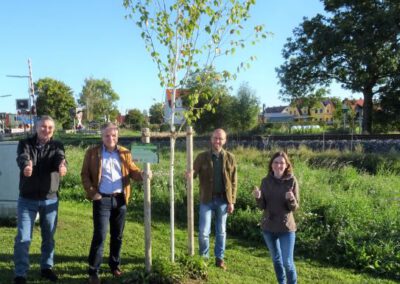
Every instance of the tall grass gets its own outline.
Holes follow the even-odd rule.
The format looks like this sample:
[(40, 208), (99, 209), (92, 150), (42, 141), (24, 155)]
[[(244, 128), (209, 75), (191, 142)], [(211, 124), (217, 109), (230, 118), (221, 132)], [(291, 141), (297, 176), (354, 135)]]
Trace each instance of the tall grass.
[[(314, 152), (304, 147), (297, 150), (289, 149), (289, 154), (293, 161), (295, 173), (300, 183), (301, 195), (301, 208), (296, 214), (298, 229), (296, 244), (296, 254), (335, 265), (353, 268), (377, 275), (400, 280), (400, 186), (400, 159), (398, 154), (392, 153), (388, 156), (350, 152), (342, 153), (331, 151), (323, 153)], [(228, 218), (228, 233), (244, 239), (262, 243), (258, 225), (261, 213), (256, 207), (251, 191), (254, 185), (258, 185), (267, 171), (267, 164), (272, 152), (241, 148), (233, 150), (237, 158), (239, 179), (237, 203), (235, 213)], [(154, 220), (169, 222), (168, 163), (169, 159), (168, 152), (164, 150), (160, 154), (160, 164), (152, 166), (154, 177), (152, 181), (152, 206)], [(62, 199), (81, 201), (85, 199), (81, 188), (79, 174), (84, 151), (79, 148), (67, 147), (69, 173), (63, 180)], [(178, 226), (184, 226), (186, 221), (186, 191), (184, 175), (186, 161), (184, 152), (177, 152), (175, 174), (175, 212)], [(134, 184), (133, 204), (142, 204), (143, 196), (140, 186)], [(195, 181), (195, 206), (198, 207), (198, 185)], [(141, 211), (136, 211), (137, 217), (143, 217)], [(195, 210), (195, 220), (197, 221), (197, 210)]]

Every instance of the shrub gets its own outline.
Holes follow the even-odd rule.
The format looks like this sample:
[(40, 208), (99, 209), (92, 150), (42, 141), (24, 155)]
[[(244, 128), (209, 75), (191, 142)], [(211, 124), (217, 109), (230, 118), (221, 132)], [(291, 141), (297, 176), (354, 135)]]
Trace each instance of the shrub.
[(146, 283), (159, 284), (169, 284), (182, 283), (185, 277), (196, 280), (206, 280), (208, 276), (207, 266), (204, 260), (199, 257), (190, 257), (182, 255), (177, 257), (176, 262), (172, 263), (168, 258), (158, 258), (155, 260), (150, 273), (140, 270), (134, 271), (128, 279), (123, 282), (126, 284)]

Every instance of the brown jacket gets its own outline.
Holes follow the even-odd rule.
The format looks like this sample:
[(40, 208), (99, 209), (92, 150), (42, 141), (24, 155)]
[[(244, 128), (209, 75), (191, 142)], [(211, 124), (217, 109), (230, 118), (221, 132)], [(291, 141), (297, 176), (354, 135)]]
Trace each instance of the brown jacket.
[[(284, 177), (280, 179), (273, 176), (273, 174), (269, 174), (263, 179), (260, 187), (261, 193), (261, 198), (256, 199), (259, 208), (264, 210), (261, 225), (262, 229), (271, 232), (293, 232), (297, 230), (296, 224), (294, 218), (293, 213), (299, 206), (300, 200), (299, 187), (296, 178), (292, 175)], [(296, 198), (291, 202), (285, 198), (286, 192), (291, 190)]]
[[(207, 203), (212, 201), (213, 185), (214, 172), (213, 171), (212, 154), (211, 150), (200, 153), (197, 157), (194, 162), (194, 179), (199, 175), (200, 191), (200, 203)], [(233, 154), (227, 151), (222, 150), (223, 159), (222, 166), (223, 176), (223, 180), (225, 188), (226, 199), (228, 203), (234, 204), (236, 202), (237, 184), (237, 167), (235, 158)]]
[[(81, 178), (84, 189), (86, 192), (86, 197), (91, 200), (95, 194), (99, 192), (99, 188), (102, 174), (101, 170), (102, 168), (102, 145), (98, 145), (90, 148), (86, 152), (81, 171)], [(131, 194), (130, 182), (130, 178), (131, 178), (137, 181), (142, 181), (141, 170), (136, 166), (132, 160), (131, 153), (127, 148), (118, 145), (117, 148), (119, 155), (121, 163), (122, 181), (126, 203), (127, 205)]]

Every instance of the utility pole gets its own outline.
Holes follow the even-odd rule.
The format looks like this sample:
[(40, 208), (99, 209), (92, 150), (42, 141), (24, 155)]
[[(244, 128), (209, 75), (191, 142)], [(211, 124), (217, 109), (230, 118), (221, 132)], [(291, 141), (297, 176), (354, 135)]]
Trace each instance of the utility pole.
[[(6, 75), (7, 77), (20, 78), (28, 78), (29, 87), (28, 102), (29, 112), (30, 116), (30, 125), (31, 133), (33, 133), (33, 128), (34, 124), (33, 119), (36, 116), (36, 102), (32, 74), (31, 60), (29, 58), (28, 60), (28, 69), (29, 75)], [(32, 112), (35, 112), (35, 114), (32, 114)]]

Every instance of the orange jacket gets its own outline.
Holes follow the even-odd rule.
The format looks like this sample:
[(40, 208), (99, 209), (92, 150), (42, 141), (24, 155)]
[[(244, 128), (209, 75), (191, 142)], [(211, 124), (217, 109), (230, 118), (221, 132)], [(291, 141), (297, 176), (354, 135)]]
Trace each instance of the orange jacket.
[[(101, 155), (102, 151), (102, 145), (98, 145), (90, 148), (86, 151), (81, 171), (81, 180), (88, 199), (92, 200), (95, 194), (99, 192), (99, 188), (102, 174), (101, 172), (102, 166), (102, 159)], [(137, 181), (142, 181), (141, 171), (135, 164), (132, 160), (131, 152), (126, 148), (118, 145), (117, 148), (119, 155), (121, 163), (122, 181), (126, 203), (127, 205), (131, 194), (130, 179), (131, 178)]]

